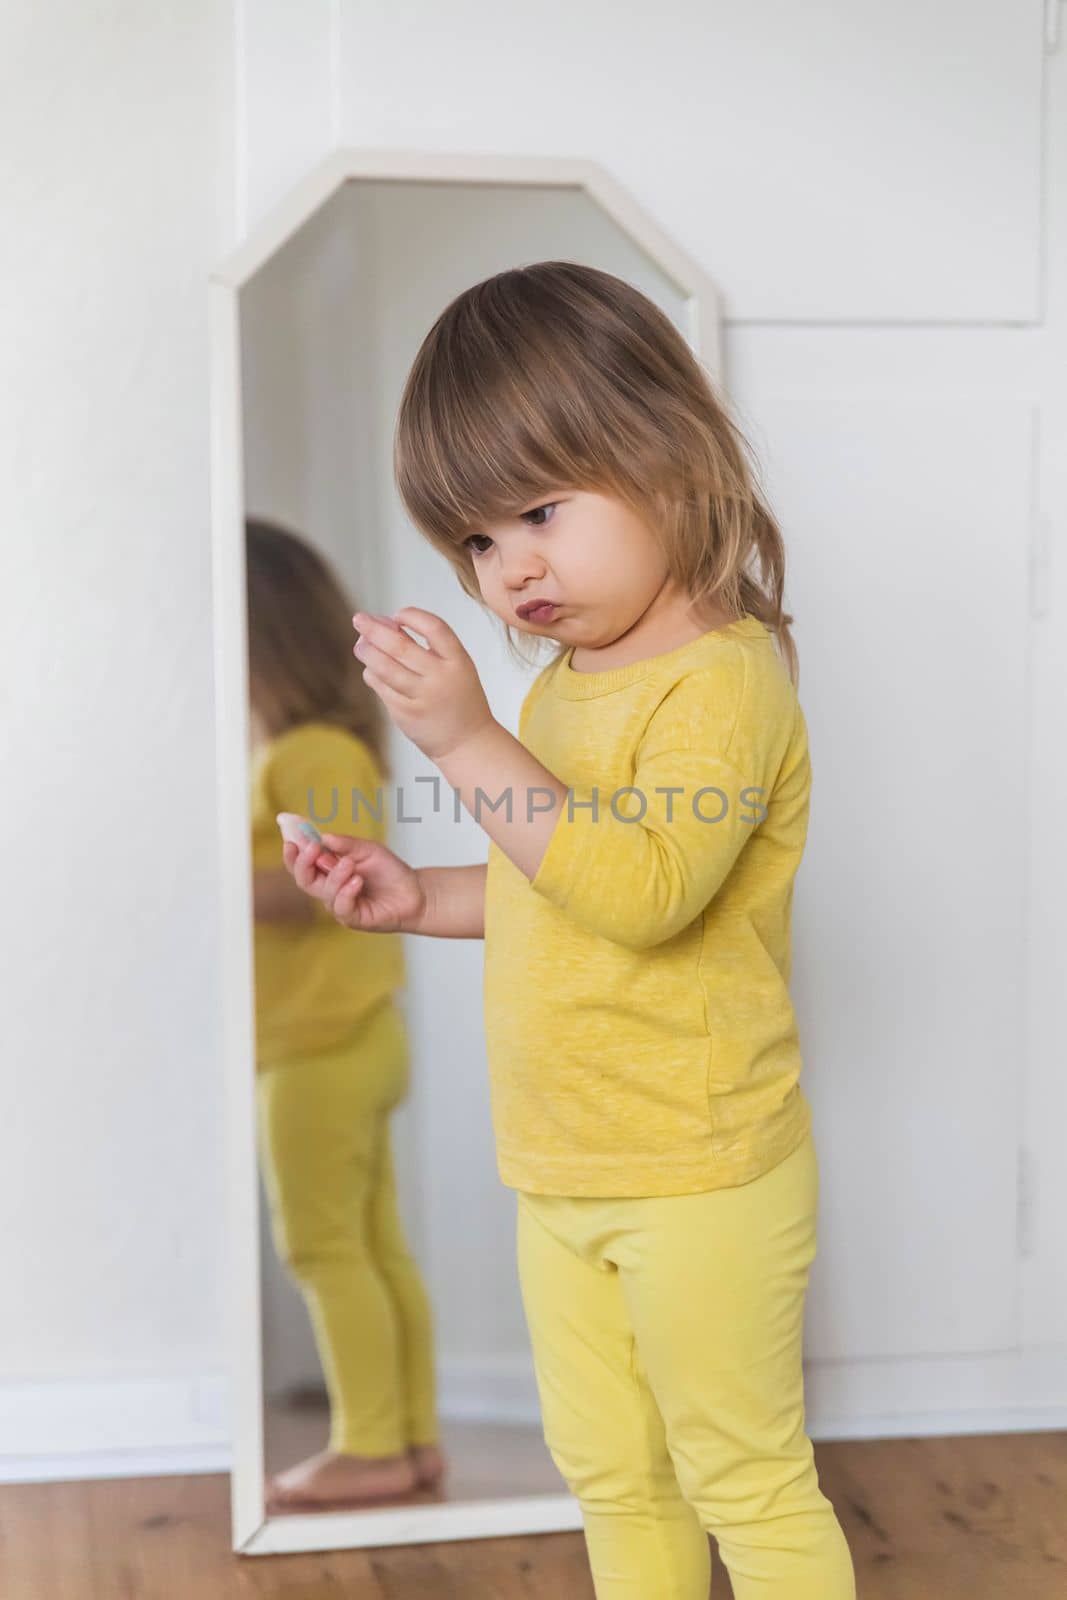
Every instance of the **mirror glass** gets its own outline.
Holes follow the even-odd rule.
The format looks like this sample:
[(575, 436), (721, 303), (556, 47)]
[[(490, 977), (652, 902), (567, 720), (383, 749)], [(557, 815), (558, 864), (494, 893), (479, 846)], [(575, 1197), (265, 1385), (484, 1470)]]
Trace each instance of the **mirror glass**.
[[(249, 803), (252, 854), (267, 1513), (567, 1493), (545, 1444), (515, 1265), (515, 1196), (497, 1177), (482, 1030), (482, 947), (479, 941), (347, 932), (297, 888), (284, 869), (276, 812), (295, 811), (333, 831), (377, 836), (414, 867), (485, 862), (488, 839), (417, 750), (367, 710), (380, 705), (352, 655), (354, 610), (387, 614), (413, 604), (445, 617), (476, 661), (496, 718), (512, 729), (536, 665), (523, 672), (505, 652), (502, 624), (472, 601), (404, 516), (391, 476), (392, 435), (401, 389), (420, 342), (448, 301), (468, 286), (502, 269), (549, 258), (587, 262), (630, 280), (688, 333), (685, 297), (582, 189), (567, 187), (358, 179), (345, 183), (240, 290), (240, 310), (252, 781)], [(382, 1458), (356, 1480), (346, 1464), (322, 1460), (331, 1447), (340, 1455)]]

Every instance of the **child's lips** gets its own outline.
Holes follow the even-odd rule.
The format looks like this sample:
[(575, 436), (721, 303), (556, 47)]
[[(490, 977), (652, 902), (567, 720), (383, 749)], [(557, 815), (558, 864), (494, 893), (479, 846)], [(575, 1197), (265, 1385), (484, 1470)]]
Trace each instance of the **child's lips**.
[(559, 608), (553, 602), (545, 602), (534, 606), (517, 608), (518, 614), (522, 620), (541, 621), (548, 621)]

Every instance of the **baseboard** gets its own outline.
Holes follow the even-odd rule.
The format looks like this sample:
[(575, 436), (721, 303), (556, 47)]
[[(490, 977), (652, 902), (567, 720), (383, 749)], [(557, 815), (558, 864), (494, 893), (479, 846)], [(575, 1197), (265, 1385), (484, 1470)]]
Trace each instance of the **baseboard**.
[(0, 1482), (25, 1482), (229, 1471), (232, 1456), (227, 1403), (228, 1383), (221, 1373), (144, 1379), (40, 1382), (0, 1385)]
[[(228, 1472), (232, 1457), (225, 1376), (210, 1374), (169, 1378), (0, 1385), (0, 1483)], [(1059, 1345), (979, 1356), (805, 1364), (807, 1428), (812, 1441), (921, 1437), (1067, 1430), (1067, 1351)], [(540, 1424), (537, 1392), (528, 1358), (520, 1355), (485, 1360), (440, 1358), (437, 1389), (442, 1417), (454, 1420)]]

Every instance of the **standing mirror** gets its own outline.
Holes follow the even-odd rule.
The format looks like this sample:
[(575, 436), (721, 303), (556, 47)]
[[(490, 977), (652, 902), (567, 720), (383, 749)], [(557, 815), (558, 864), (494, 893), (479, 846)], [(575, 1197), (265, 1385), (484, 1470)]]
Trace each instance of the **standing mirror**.
[[(413, 604), (445, 617), (475, 660), (497, 718), (511, 728), (537, 665), (524, 672), (507, 653), (500, 625), (470, 598), (403, 515), (391, 475), (392, 432), (401, 390), (419, 343), (446, 304), (463, 289), (503, 269), (550, 258), (589, 263), (627, 279), (663, 308), (718, 377), (720, 324), (713, 287), (601, 169), (584, 162), (340, 152), (311, 174), (212, 277), (214, 574), (221, 922), (220, 1061), (227, 1078), (234, 1549), (247, 1554), (414, 1542), (581, 1528), (581, 1515), (546, 1449), (514, 1261), (515, 1196), (497, 1177), (482, 1033), (482, 949), (480, 941), (350, 934), (332, 925), (337, 938), (390, 940), (392, 997), (407, 1058), (404, 1088), (379, 1131), (377, 1182), (364, 1188), (352, 1226), (363, 1242), (333, 1262), (331, 1290), (278, 1223), (263, 1139), (262, 1075), (290, 1073), (271, 1113), (274, 1159), (287, 1162), (305, 1208), (327, 1191), (321, 1155), (301, 1145), (313, 1075), (271, 1061), (285, 988), (298, 971), (310, 994), (356, 994), (367, 975), (353, 960), (350, 992), (337, 958), (284, 903), (282, 840), (270, 808), (297, 810), (336, 833), (368, 832), (370, 812), (352, 799), (338, 758), (339, 794), (299, 787), (321, 764), (264, 768), (270, 714), (299, 679), (305, 716), (319, 704), (304, 681), (318, 630), (308, 573), (328, 574), (332, 606), (385, 614)], [(272, 1504), (270, 1486), (327, 1448), (339, 1385), (370, 1392), (381, 1381), (421, 1390), (410, 1406), (437, 1425), (445, 1475), (363, 1504)], [(379, 837), (414, 867), (485, 861), (487, 839), (468, 814), (428, 780), (433, 770), (388, 724), (379, 793), (351, 779), (381, 818)], [(317, 1042), (302, 1036), (303, 1060), (336, 1044), (328, 1029)], [(296, 566), (270, 568), (270, 550), (300, 554)], [(375, 1255), (387, 1209), (391, 1263)], [(393, 1327), (396, 1350), (382, 1350), (382, 1326)], [(272, 581), (274, 598), (249, 601)], [(355, 630), (338, 647), (350, 657)]]

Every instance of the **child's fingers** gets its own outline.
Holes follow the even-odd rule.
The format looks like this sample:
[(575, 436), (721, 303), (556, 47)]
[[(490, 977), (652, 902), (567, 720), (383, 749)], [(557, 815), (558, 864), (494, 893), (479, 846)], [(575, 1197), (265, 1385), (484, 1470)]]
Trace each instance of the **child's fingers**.
[(321, 844), (317, 841), (310, 841), (301, 847), (292, 846), (297, 851), (291, 869), (295, 880), (300, 888), (320, 899), (325, 898), (321, 887), (325, 881), (320, 864), (320, 858), (323, 853)]
[(298, 886), (305, 891), (309, 891), (316, 875), (312, 863), (308, 860), (309, 847), (300, 847), (287, 842), (283, 848), (286, 858), (286, 864)]
[(321, 837), (323, 841), (337, 855), (350, 856), (358, 862), (366, 860), (374, 851), (376, 847), (374, 841), (358, 836), (350, 836), (334, 833), (323, 833)]
[(328, 901), (333, 901), (339, 891), (349, 879), (355, 870), (355, 864), (350, 856), (341, 856), (321, 882), (323, 897)]
[(343, 919), (347, 919), (353, 914), (356, 901), (363, 890), (363, 879), (357, 874), (353, 874), (347, 882), (343, 884), (334, 899), (333, 906), (334, 915)]
[(328, 873), (337, 863), (338, 857), (330, 851), (325, 849), (318, 841), (308, 841), (299, 847), (294, 841), (284, 841), (283, 846), (283, 858), (286, 869), (290, 871), (299, 887), (307, 892), (313, 892), (317, 884), (322, 882)]

